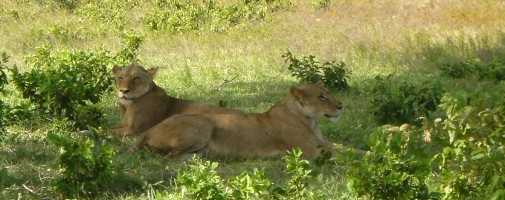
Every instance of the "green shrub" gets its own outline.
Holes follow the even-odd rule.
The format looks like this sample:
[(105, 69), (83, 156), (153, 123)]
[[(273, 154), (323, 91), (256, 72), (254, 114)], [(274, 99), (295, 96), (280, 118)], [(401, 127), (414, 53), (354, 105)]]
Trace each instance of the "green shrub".
[(321, 63), (312, 55), (304, 56), (301, 60), (293, 56), (289, 50), (281, 57), (285, 58), (285, 61), (289, 63), (288, 69), (291, 71), (291, 75), (299, 79), (303, 82), (310, 83), (315, 83), (319, 81), (323, 81), (326, 87), (333, 89), (340, 90), (344, 90), (349, 87), (348, 83), (350, 71), (345, 69), (345, 63), (341, 62), (337, 63), (334, 61)]
[(255, 168), (253, 172), (251, 177), (249, 172), (244, 172), (237, 176), (229, 178), (227, 182), (227, 186), (230, 190), (229, 198), (234, 199), (263, 199), (272, 195), (270, 191), (273, 184), (265, 177), (264, 170), (259, 170)]
[(505, 181), (503, 161), (505, 157), (504, 139), (503, 134), (505, 130), (505, 86), (501, 85), (471, 94), (463, 91), (453, 94), (445, 94), (441, 99), (440, 108), (444, 113), (443, 117), (434, 119), (422, 118), (423, 124), (421, 128), (411, 125), (403, 125), (399, 127), (387, 126), (371, 135), (368, 142), (373, 153), (369, 153), (362, 159), (358, 159), (352, 150), (345, 152), (340, 152), (339, 157), (333, 158), (338, 164), (345, 165), (347, 170), (348, 189), (360, 197), (375, 199), (479, 199), (505, 199)]
[(62, 175), (55, 182), (55, 184), (57, 191), (69, 197), (82, 196), (93, 196), (106, 189), (105, 188), (110, 185), (116, 172), (116, 170), (113, 165), (113, 161), (115, 154), (114, 150), (107, 145), (98, 143), (88, 139), (73, 139), (68, 136), (59, 135), (53, 132), (49, 132), (46, 139), (61, 149), (61, 153), (58, 162), (58, 164), (62, 171)]
[[(6, 73), (7, 67), (6, 63), (7, 63), (9, 58), (4, 51), (1, 56), (0, 63), (0, 93), (3, 93), (5, 84), (8, 84), (8, 81)], [(5, 107), (4, 103), (0, 98), (0, 131), (3, 131), (3, 124), (5, 112)]]
[(218, 165), (218, 163), (207, 161), (202, 161), (201, 159), (193, 158), (188, 166), (188, 170), (180, 170), (177, 177), (178, 189), (178, 193), (187, 193), (187, 197), (194, 199), (225, 199), (226, 193), (225, 195), (224, 185), (220, 177), (215, 170)]
[(22, 100), (16, 105), (14, 105), (6, 104), (4, 108), (4, 114), (5, 124), (8, 125), (19, 122), (26, 122), (33, 119), (35, 115), (34, 116), (35, 109), (33, 105), (28, 101), (24, 100)]
[(417, 117), (425, 116), (429, 116), (430, 112), (435, 111), (442, 95), (444, 91), (443, 90), (438, 82), (422, 87), (417, 87), (410, 83), (402, 81), (398, 83), (393, 82), (391, 74), (384, 78), (380, 76), (376, 76), (372, 87), (371, 96), (371, 103), (373, 114), (381, 124), (394, 124), (399, 125), (404, 123), (417, 124), (420, 123), (416, 121)]
[(4, 169), (0, 170), (0, 190), (4, 190), (3, 189), (11, 186), (12, 185), (18, 185), (23, 184), (23, 180), (20, 179), (10, 174), (7, 168), (2, 168)]
[(244, 172), (237, 176), (224, 180), (217, 174), (216, 170), (218, 163), (203, 160), (196, 158), (191, 159), (187, 168), (179, 170), (177, 178), (176, 193), (172, 194), (164, 193), (156, 193), (157, 199), (230, 199), (309, 199), (322, 198), (322, 195), (317, 195), (317, 193), (310, 190), (309, 185), (309, 179), (313, 177), (309, 162), (300, 158), (302, 153), (300, 149), (295, 149), (283, 158), (287, 165), (284, 172), (291, 175), (291, 177), (286, 184), (286, 188), (276, 187), (266, 178), (263, 170), (254, 169), (252, 175), (248, 172)]
[(69, 51), (65, 50), (56, 51), (48, 46), (37, 47), (34, 55), (25, 57), (25, 62), (31, 70), (24, 72), (20, 71), (17, 67), (12, 68), (12, 81), (21, 93), (23, 97), (30, 100), (36, 107), (40, 111), (51, 116), (64, 117), (74, 121), (77, 128), (83, 129), (89, 126), (97, 126), (102, 123), (103, 115), (102, 109), (96, 105), (100, 100), (102, 96), (110, 87), (113, 82), (109, 69), (115, 65), (122, 65), (138, 63), (138, 49), (142, 40), (142, 36), (132, 32), (126, 32), (123, 38), (124, 43), (122, 49), (115, 54), (105, 50), (94, 52), (82, 50)]
[(477, 77), (480, 80), (487, 79), (496, 81), (500, 81), (505, 80), (505, 58), (500, 57), (493, 59), (490, 63), (485, 63), (478, 59), (461, 61), (459, 62), (447, 62), (441, 65), (440, 70), (446, 75), (453, 78), (463, 78), (468, 77), (472, 75)]
[(246, 0), (240, 3), (217, 4), (212, 0), (204, 0), (203, 3), (197, 3), (190, 1), (182, 2), (174, 0), (161, 0), (157, 2), (157, 7), (149, 12), (144, 17), (144, 21), (147, 26), (154, 30), (167, 30), (173, 33), (177, 33), (189, 31), (207, 31), (222, 32), (234, 27), (240, 26), (248, 22), (264, 19), (268, 12), (286, 8), (291, 5), (290, 1), (270, 0)]
[(310, 6), (316, 9), (328, 10), (331, 3), (331, 0), (315, 0), (317, 1), (312, 1), (310, 5), (312, 5)]
[(291, 175), (291, 179), (288, 181), (286, 189), (276, 188), (273, 191), (279, 194), (288, 199), (321, 199), (323, 194), (318, 194), (313, 192), (309, 187), (309, 179), (312, 177), (310, 163), (306, 160), (301, 159), (302, 152), (299, 148), (295, 148), (285, 156), (283, 158), (287, 165), (283, 172)]
[(126, 31), (122, 33), (122, 44), (123, 44), (121, 49), (113, 55), (111, 57), (111, 62), (116, 66), (121, 66), (131, 64), (136, 64), (140, 63), (140, 61), (138, 57), (138, 51), (140, 47), (140, 46), (144, 40), (144, 35), (134, 31)]
[(470, 60), (468, 61), (459, 62), (451, 63), (443, 63), (439, 69), (446, 75), (453, 78), (461, 78), (466, 77), (472, 74), (474, 74), (475, 67), (473, 66), (476, 64), (475, 61)]
[(440, 107), (445, 113), (446, 117), (436, 119), (425, 128), (430, 134), (433, 142), (444, 150), (439, 152), (433, 157), (434, 163), (440, 167), (436, 172), (441, 176), (438, 187), (445, 192), (445, 198), (452, 199), (505, 199), (505, 167), (502, 162), (505, 158), (505, 139), (503, 135), (505, 131), (505, 93), (503, 82), (500, 89), (495, 89), (490, 92), (480, 92), (476, 96), (466, 93), (448, 94), (443, 97)]
[(36, 105), (38, 109), (45, 113), (57, 116), (62, 116), (74, 120), (79, 120), (78, 113), (82, 106), (89, 106), (99, 102), (102, 94), (107, 90), (112, 83), (112, 79), (109, 74), (107, 66), (111, 59), (109, 55), (105, 52), (95, 53), (79, 50), (71, 52), (67, 51), (54, 52), (47, 46), (37, 47), (35, 55), (26, 57), (25, 61), (31, 69), (30, 71), (23, 73), (16, 67), (12, 69), (12, 81), (21, 92), (23, 97), (28, 99)]
[(496, 81), (501, 81), (505, 80), (505, 55), (499, 58), (495, 58), (491, 63), (485, 64), (481, 63), (477, 65), (475, 65), (475, 69), (477, 73), (479, 79), (488, 79)]
[(129, 1), (121, 0), (110, 0), (106, 1), (98, 0), (90, 0), (85, 4), (81, 5), (75, 10), (75, 14), (83, 19), (93, 20), (94, 21), (103, 23), (106, 30), (109, 31), (121, 31), (125, 28), (127, 21), (126, 21), (128, 13), (131, 13), (132, 8), (139, 5), (139, 1), (135, 0), (127, 0)]
[(393, 131), (376, 131), (370, 137), (368, 142), (373, 153), (367, 155), (361, 160), (356, 158), (353, 152), (341, 152), (339, 157), (336, 157), (339, 163), (347, 166), (347, 171), (348, 189), (359, 197), (364, 197), (367, 199), (429, 199), (438, 196), (437, 194), (429, 191), (428, 184), (428, 178), (431, 172), (430, 157), (425, 148), (428, 145), (423, 140), (423, 135), (421, 130), (397, 130)]

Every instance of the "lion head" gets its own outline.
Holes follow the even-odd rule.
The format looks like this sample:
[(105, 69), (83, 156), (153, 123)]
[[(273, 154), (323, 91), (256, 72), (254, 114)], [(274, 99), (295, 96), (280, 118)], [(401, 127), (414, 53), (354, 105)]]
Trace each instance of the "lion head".
[(290, 95), (297, 101), (297, 105), (304, 115), (313, 119), (320, 117), (325, 117), (329, 119), (334, 122), (339, 118), (343, 110), (343, 106), (341, 102), (335, 99), (331, 94), (329, 90), (325, 88), (323, 82), (319, 82), (315, 84), (303, 84), (298, 87), (290, 89)]
[(155, 75), (157, 71), (157, 68), (153, 68), (146, 70), (142, 67), (132, 65), (134, 66), (128, 66), (123, 68), (119, 67), (114, 67), (112, 70), (115, 78), (117, 91), (117, 95), (120, 99), (125, 100), (132, 100), (137, 98), (143, 95), (149, 91), (153, 86), (153, 80)]

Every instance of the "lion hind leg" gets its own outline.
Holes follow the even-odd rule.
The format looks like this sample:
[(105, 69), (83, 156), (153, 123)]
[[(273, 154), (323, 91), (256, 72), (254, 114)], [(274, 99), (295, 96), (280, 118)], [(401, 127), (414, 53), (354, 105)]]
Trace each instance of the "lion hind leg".
[(164, 121), (152, 128), (151, 133), (146, 144), (148, 147), (160, 150), (166, 153), (168, 157), (178, 158), (179, 157), (187, 157), (186, 153), (191, 156), (194, 154), (200, 154), (205, 151), (205, 149), (209, 142), (214, 128), (212, 122), (202, 116), (192, 115), (176, 115)]

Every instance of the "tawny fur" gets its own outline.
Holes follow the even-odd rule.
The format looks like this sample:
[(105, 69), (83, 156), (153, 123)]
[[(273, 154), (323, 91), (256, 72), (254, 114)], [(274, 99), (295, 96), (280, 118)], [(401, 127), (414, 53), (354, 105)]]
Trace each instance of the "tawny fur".
[(320, 155), (320, 146), (332, 148), (333, 144), (325, 140), (319, 130), (316, 119), (320, 117), (326, 117), (333, 121), (340, 117), (342, 110), (342, 103), (334, 98), (321, 82), (317, 84), (304, 84), (296, 88), (291, 88), (288, 96), (265, 113), (257, 114), (239, 114), (235, 113), (223, 114), (209, 114), (177, 115), (164, 121), (145, 132), (139, 137), (129, 151), (133, 151), (146, 146), (150, 149), (165, 153), (173, 157), (179, 157), (197, 153), (207, 152), (225, 156), (230, 155), (242, 157), (254, 157), (265, 158), (282, 156), (289, 150), (297, 147), (301, 149), (304, 157), (312, 159)]
[(121, 124), (112, 127), (112, 131), (117, 135), (124, 136), (143, 132), (171, 116), (178, 114), (211, 113), (242, 113), (237, 110), (227, 109), (202, 103), (195, 102), (190, 100), (175, 98), (168, 95), (165, 90), (155, 84), (153, 80), (158, 68), (146, 69), (140, 66), (128, 66), (123, 68), (119, 67), (113, 67), (113, 73), (116, 81), (117, 95), (119, 99), (118, 103), (121, 110)]

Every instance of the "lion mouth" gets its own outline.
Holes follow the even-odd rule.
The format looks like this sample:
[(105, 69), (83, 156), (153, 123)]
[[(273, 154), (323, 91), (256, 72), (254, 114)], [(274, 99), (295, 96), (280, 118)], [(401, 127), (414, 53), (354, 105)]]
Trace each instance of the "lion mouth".
[(340, 116), (338, 114), (336, 115), (324, 114), (325, 117), (330, 118), (337, 118)]
[(324, 114), (324, 116), (332, 122), (334, 123), (335, 122), (339, 120), (340, 119), (340, 115), (339, 114), (333, 115), (328, 114)]
[(118, 98), (121, 100), (133, 100), (133, 98), (130, 98), (125, 95), (122, 96)]

